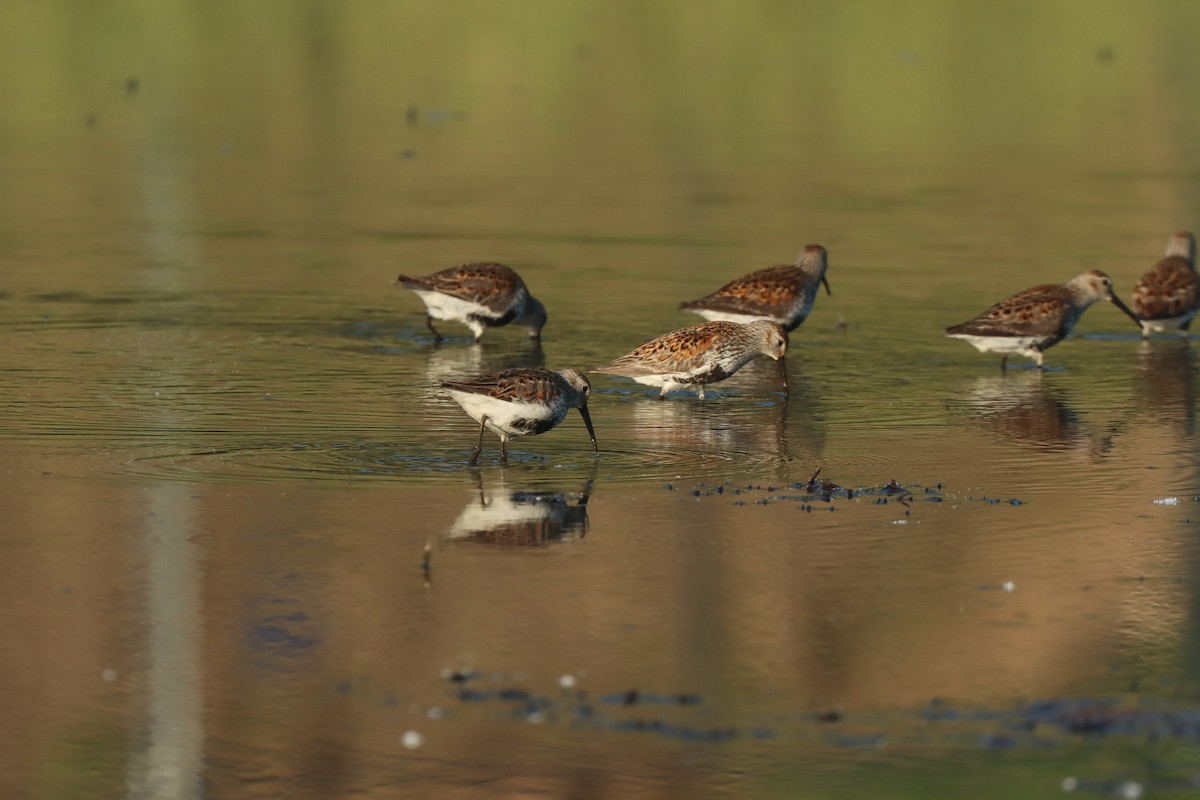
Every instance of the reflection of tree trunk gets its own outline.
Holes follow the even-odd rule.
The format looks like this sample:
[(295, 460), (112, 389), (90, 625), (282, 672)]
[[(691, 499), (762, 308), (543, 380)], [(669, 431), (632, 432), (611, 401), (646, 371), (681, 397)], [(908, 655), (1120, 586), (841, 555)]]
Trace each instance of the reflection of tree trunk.
[[(138, 751), (130, 761), (129, 796), (132, 800), (189, 799), (202, 797), (202, 757), (204, 744), (202, 683), (203, 607), (199, 548), (194, 542), (192, 489), (181, 483), (155, 482), (148, 487), (147, 525), (144, 534), (148, 590), (144, 605), (148, 626), (147, 652), (148, 722), (144, 740), (137, 740)], [(170, 150), (170, 143), (155, 147), (156, 142), (175, 142), (178, 138), (168, 129), (150, 141), (140, 163), (142, 198), (140, 241), (147, 267), (139, 276), (147, 288), (170, 292), (186, 291), (198, 259), (189, 235), (180, 233), (191, 225), (189, 163)], [(144, 340), (144, 363), (173, 365), (176, 337), (167, 334)], [(168, 408), (157, 422), (164, 430), (179, 426)], [(171, 384), (182, 383), (183, 374), (171, 375)]]
[(191, 490), (185, 484), (157, 483), (149, 489), (148, 527), (144, 534), (147, 551), (148, 593), (144, 603), (149, 623), (147, 677), (149, 716), (144, 749), (131, 760), (129, 797), (133, 800), (157, 800), (162, 797), (183, 800), (202, 797), (201, 769), (204, 738), (202, 719), (202, 602), (198, 547), (194, 544), (189, 496)]

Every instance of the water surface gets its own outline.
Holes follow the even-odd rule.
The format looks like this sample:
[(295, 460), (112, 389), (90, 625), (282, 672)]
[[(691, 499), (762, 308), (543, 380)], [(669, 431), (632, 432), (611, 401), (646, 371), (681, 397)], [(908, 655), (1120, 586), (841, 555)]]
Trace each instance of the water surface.
[[(195, 5), (168, 13), (127, 3), (98, 8), (17, 5), (0, 11), (0, 41), (20, 66), (0, 74), (8, 111), (0, 122), (0, 327), (3, 331), (0, 569), (0, 793), (7, 797), (724, 797), (927, 796), (1194, 795), (1200, 702), (1195, 681), (1196, 369), (1192, 344), (1168, 336), (1146, 343), (1113, 307), (1095, 306), (1037, 373), (943, 338), (940, 330), (1027, 286), (1104, 268), (1126, 296), (1176, 228), (1194, 228), (1200, 159), (1189, 4), (1019, 4), (967, 13), (957, 4), (716, 4), (581, 4)], [(591, 409), (602, 453), (595, 459), (578, 416), (547, 435), (512, 443), (506, 467), (489, 437), (478, 470), (465, 466), (476, 428), (435, 382), (517, 364), (590, 367), (695, 319), (675, 307), (749, 270), (789, 261), (808, 242), (828, 247), (832, 290), (792, 338), (787, 396), (771, 363), (754, 363), (700, 401), (596, 374)], [(394, 277), (487, 258), (516, 267), (551, 313), (540, 348), (514, 330), (489, 330), (480, 346), (449, 322), (441, 346), (429, 341), (418, 299), (390, 284)]]

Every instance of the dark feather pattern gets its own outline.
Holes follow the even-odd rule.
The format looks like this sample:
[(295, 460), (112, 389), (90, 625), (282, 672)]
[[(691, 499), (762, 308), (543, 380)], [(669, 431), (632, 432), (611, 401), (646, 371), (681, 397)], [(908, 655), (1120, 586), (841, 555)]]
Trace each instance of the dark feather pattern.
[(486, 396), (510, 402), (549, 403), (556, 395), (575, 391), (559, 373), (544, 369), (531, 367), (517, 367), (478, 377), (460, 380), (446, 380), (439, 382), (442, 388)]
[(711, 319), (719, 319), (724, 315), (768, 319), (781, 325), (788, 331), (793, 330), (803, 322), (812, 309), (818, 289), (823, 282), (826, 287), (827, 254), (825, 248), (819, 245), (807, 245), (793, 264), (775, 266), (753, 272), (733, 280), (703, 298), (680, 303), (680, 308), (698, 313)]
[(784, 316), (795, 302), (798, 287), (803, 287), (804, 274), (800, 268), (793, 265), (779, 265), (753, 272), (730, 282), (706, 297), (681, 303), (679, 308), (688, 309), (702, 308), (744, 314), (757, 314), (765, 316)]
[(714, 357), (715, 353), (732, 342), (738, 342), (742, 336), (742, 324), (727, 322), (711, 322), (675, 331), (647, 342), (606, 365), (594, 369), (599, 372), (628, 375), (641, 374), (652, 374), (668, 370), (674, 372), (691, 372), (705, 367)]
[(1170, 319), (1180, 317), (1190, 312), (1194, 313), (1200, 305), (1200, 277), (1187, 259), (1179, 256), (1169, 256), (1159, 261), (1153, 268), (1142, 275), (1133, 292), (1132, 308), (1139, 317), (1146, 320)]
[(996, 336), (1041, 336), (1059, 339), (1065, 334), (1064, 323), (1068, 322), (1069, 297), (1065, 296), (1062, 285), (1038, 285), (1004, 300), (988, 309), (972, 320), (947, 328), (945, 333), (953, 335)]
[(515, 309), (523, 303), (528, 291), (523, 281), (517, 273), (504, 265), (492, 262), (479, 262), (452, 267), (423, 277), (398, 276), (397, 281), (410, 289), (437, 292), (481, 305), (499, 316), (508, 313), (515, 314)]

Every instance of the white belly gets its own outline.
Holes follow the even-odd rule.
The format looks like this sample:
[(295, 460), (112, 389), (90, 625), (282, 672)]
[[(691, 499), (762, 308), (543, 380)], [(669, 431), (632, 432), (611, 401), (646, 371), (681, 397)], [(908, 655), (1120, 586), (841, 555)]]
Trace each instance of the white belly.
[(484, 309), (478, 304), (440, 293), (431, 291), (417, 291), (416, 293), (426, 305), (429, 316), (435, 319), (454, 321), (463, 321), (473, 314), (477, 314)]
[(484, 395), (447, 389), (446, 391), (476, 422), (480, 422), (486, 415), (485, 427), (506, 441), (511, 437), (527, 435), (531, 432), (529, 426), (524, 423), (530, 420), (550, 420), (555, 426), (561, 422), (567, 410), (566, 406), (556, 407), (535, 403), (525, 403), (502, 400)]
[(707, 320), (712, 321), (725, 321), (745, 324), (759, 320), (766, 319), (774, 319), (771, 317), (760, 316), (703, 309), (690, 309)]
[(1196, 311), (1194, 310), (1182, 315), (1175, 317), (1150, 320), (1142, 320), (1141, 324), (1144, 332), (1148, 333), (1153, 332), (1163, 332), (1180, 330), (1186, 324), (1195, 317)]
[(995, 352), (1005, 354), (1016, 354), (1034, 358), (1039, 351), (1037, 345), (1046, 340), (1045, 336), (980, 336), (964, 334), (947, 334), (951, 337), (968, 342), (982, 352)]

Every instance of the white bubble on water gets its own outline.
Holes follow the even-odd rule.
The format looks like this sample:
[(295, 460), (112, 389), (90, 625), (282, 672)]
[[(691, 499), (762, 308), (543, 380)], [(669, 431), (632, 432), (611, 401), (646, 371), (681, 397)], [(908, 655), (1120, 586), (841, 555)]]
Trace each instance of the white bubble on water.
[(1142, 797), (1144, 790), (1142, 784), (1135, 781), (1127, 781), (1120, 786), (1119, 795), (1126, 800), (1137, 800)]

